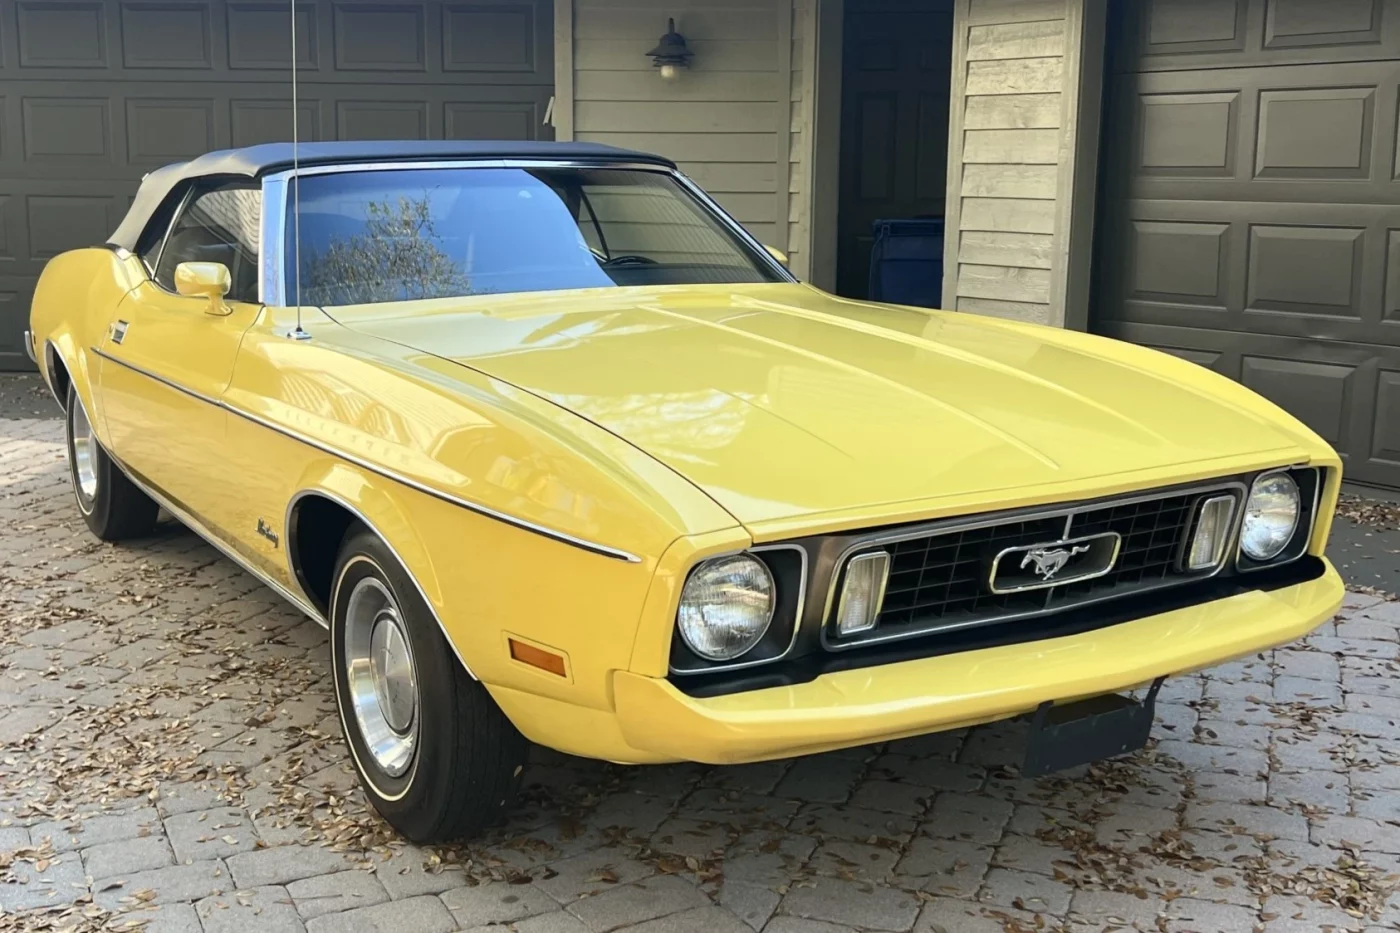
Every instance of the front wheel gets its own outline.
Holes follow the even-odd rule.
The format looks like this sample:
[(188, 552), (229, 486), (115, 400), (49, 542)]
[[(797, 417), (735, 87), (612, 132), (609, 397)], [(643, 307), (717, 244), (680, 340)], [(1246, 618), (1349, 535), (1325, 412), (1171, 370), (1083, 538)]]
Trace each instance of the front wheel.
[(331, 603), (331, 643), (333, 675), (340, 720), (358, 772), (371, 803), (396, 830), (413, 842), (430, 843), (472, 836), (503, 816), (514, 800), (526, 758), (527, 743), (480, 684), (462, 667), (422, 596), (388, 547), (373, 532), (352, 530), (340, 548)]
[(159, 507), (120, 470), (100, 445), (80, 396), (70, 384), (66, 404), (66, 438), (71, 477), (79, 510), (92, 533), (103, 541), (115, 541), (149, 534), (156, 524)]

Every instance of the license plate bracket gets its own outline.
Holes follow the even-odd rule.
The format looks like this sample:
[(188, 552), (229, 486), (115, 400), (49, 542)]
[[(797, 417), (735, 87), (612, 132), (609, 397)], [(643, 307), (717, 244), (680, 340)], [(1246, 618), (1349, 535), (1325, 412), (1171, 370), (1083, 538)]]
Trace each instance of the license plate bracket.
[(1146, 745), (1155, 716), (1155, 701), (1165, 677), (1156, 680), (1141, 701), (1120, 694), (1110, 694), (1059, 705), (1048, 702), (1037, 708), (1032, 721), (1022, 773), (1028, 777), (1037, 777), (1096, 761), (1115, 757), (1137, 751)]

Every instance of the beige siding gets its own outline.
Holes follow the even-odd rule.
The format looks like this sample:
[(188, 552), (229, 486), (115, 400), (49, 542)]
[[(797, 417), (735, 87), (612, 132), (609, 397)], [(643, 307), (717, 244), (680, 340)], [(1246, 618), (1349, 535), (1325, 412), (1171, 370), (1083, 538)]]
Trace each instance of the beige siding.
[(1055, 296), (1059, 198), (1063, 185), (1066, 54), (1070, 33), (1066, 0), (960, 0), (955, 13), (953, 108), (949, 174), (949, 228), (944, 304), (961, 310), (1057, 324), (1064, 323), (1063, 296)]
[[(660, 7), (652, 0), (572, 0), (573, 99), (571, 113), (574, 138), (651, 151), (670, 157), (762, 241), (784, 249), (790, 247), (799, 198), (793, 194), (796, 175), (791, 169), (794, 130), (799, 133), (800, 82), (791, 73), (799, 64), (792, 0), (685, 0)], [(695, 54), (691, 68), (673, 83), (662, 82), (645, 54), (664, 31), (669, 15)]]

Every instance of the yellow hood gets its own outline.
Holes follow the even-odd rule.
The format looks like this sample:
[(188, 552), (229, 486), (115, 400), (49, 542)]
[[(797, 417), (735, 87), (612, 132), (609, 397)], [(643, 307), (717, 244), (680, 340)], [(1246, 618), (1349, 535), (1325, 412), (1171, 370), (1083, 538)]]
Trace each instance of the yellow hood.
[(844, 301), (801, 285), (613, 289), (503, 296), (332, 309), (345, 326), (463, 364), (554, 402), (621, 437), (684, 476), (749, 527), (823, 513), (846, 513), (947, 497), (988, 503), (1009, 502), (1029, 488), (1074, 490), (1097, 478), (1159, 482), (1174, 469), (1187, 479), (1193, 465), (1302, 458), (1308, 432), (1274, 408), (1204, 370), (1149, 351), (1088, 336), (977, 317)]

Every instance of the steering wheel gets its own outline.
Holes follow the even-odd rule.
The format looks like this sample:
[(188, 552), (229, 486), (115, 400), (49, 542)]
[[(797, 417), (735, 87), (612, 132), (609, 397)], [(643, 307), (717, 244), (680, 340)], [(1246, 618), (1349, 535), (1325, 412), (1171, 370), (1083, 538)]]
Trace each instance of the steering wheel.
[(631, 265), (658, 265), (657, 261), (648, 257), (632, 254), (623, 254), (614, 256), (603, 261), (603, 265), (608, 266)]

